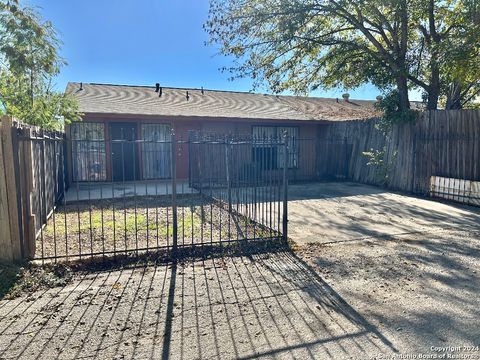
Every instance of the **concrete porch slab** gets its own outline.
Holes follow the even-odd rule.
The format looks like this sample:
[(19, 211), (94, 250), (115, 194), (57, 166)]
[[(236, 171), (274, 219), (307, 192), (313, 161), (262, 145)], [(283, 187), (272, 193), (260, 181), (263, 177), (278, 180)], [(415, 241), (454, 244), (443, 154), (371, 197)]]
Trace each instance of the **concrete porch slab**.
[[(151, 181), (116, 183), (109, 182), (95, 183), (73, 183), (67, 191), (66, 196), (66, 203), (72, 203), (78, 201), (110, 199), (117, 198), (139, 196), (159, 196), (172, 194), (172, 185), (171, 180), (163, 180), (159, 181)], [(177, 182), (177, 194), (192, 194), (197, 191), (189, 187), (188, 181), (183, 180)]]

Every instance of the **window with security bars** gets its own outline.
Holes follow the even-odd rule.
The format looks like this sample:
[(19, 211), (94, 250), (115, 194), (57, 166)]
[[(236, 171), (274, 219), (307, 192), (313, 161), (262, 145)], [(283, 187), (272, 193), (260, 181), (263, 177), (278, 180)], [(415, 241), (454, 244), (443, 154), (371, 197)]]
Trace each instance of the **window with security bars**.
[(106, 161), (105, 138), (105, 127), (103, 123), (93, 123), (79, 122), (71, 125), (72, 158), (73, 162), (73, 181), (106, 181)]
[(171, 126), (167, 124), (142, 124), (141, 127), (142, 140), (143, 140), (141, 149), (142, 157), (142, 169), (143, 179), (163, 179), (170, 178), (171, 174)]
[(269, 170), (282, 169), (284, 166), (284, 161), (283, 136), (286, 131), (288, 140), (287, 153), (287, 165), (289, 169), (298, 168), (298, 127), (282, 126), (253, 126), (252, 131), (253, 141), (254, 145), (252, 158), (255, 163), (258, 163), (263, 170)]

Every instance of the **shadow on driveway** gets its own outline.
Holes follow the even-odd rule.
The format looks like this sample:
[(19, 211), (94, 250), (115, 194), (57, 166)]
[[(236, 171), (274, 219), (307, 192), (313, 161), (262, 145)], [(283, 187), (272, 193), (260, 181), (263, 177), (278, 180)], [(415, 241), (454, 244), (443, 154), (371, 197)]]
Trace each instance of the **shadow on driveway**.
[(135, 358), (149, 359), (236, 358), (246, 359), (259, 357), (332, 358), (364, 358), (375, 354), (396, 351), (392, 343), (352, 307), (305, 263), (289, 251), (281, 251), (222, 257), (207, 257), (174, 264), (152, 264), (138, 263), (133, 266), (105, 271), (78, 273), (74, 282), (67, 286), (36, 293), (29, 296), (0, 302), (0, 359), (26, 358), (30, 359)]

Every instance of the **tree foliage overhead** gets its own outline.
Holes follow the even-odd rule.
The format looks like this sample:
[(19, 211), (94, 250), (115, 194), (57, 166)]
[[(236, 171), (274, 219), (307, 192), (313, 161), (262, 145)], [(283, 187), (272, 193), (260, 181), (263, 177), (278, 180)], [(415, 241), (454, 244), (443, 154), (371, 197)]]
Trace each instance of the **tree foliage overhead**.
[(60, 93), (53, 90), (52, 79), (59, 73), (60, 69), (66, 62), (58, 54), (61, 43), (53, 26), (50, 22), (42, 20), (39, 14), (32, 9), (21, 5), (18, 0), (0, 1), (0, 111), (13, 116), (24, 122), (53, 129), (61, 128), (64, 121), (68, 122), (79, 119), (78, 108), (73, 96)]
[(297, 93), (304, 93), (319, 88), (354, 88), (369, 82), (387, 92), (395, 90), (400, 110), (409, 108), (408, 90), (415, 88), (422, 90), (429, 109), (436, 109), (440, 101), (452, 108), (466, 105), (473, 100), (480, 90), (480, 6), (477, 0), (254, 0), (211, 0), (209, 18), (205, 25), (211, 42), (221, 46), (221, 53), (235, 57), (235, 66), (228, 69), (239, 77), (253, 77), (256, 86), (265, 82), (274, 93), (290, 89)]

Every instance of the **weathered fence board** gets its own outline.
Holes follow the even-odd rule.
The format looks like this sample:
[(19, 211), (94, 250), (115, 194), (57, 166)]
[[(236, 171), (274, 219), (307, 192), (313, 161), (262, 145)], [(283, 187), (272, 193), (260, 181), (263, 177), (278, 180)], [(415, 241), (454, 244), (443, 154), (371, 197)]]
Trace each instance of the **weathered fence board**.
[[(379, 185), (385, 183), (389, 188), (424, 195), (429, 195), (431, 177), (436, 176), (475, 181), (480, 180), (480, 110), (466, 110), (444, 111), (421, 112), (415, 122), (395, 125), (386, 138), (375, 126), (377, 119), (336, 123), (329, 125), (319, 138), (319, 142), (327, 144), (322, 152), (317, 155), (319, 173), (320, 177), (340, 177), (364, 183)], [(343, 173), (339, 173), (338, 167), (329, 166), (332, 158), (337, 158), (339, 153), (338, 147), (328, 147), (328, 143), (342, 142), (347, 153), (348, 168)], [(375, 150), (384, 151), (384, 168), (367, 165), (368, 159), (363, 153)]]
[(15, 143), (12, 139), (12, 118), (5, 116), (2, 119), (0, 134), (2, 147), (0, 159), (1, 164), (0, 168), (0, 209), (3, 213), (0, 216), (0, 225), (2, 229), (0, 233), (0, 245), (3, 249), (0, 252), (0, 259), (11, 261), (19, 260), (23, 257), (22, 250), (22, 234), (19, 230), (20, 226), (18, 197), (16, 175), (18, 172), (14, 165), (14, 148)]
[[(0, 260), (9, 261), (13, 260), (13, 257), (11, 245), (10, 226), (8, 202), (6, 180), (6, 176), (4, 163), (3, 148), (3, 136), (0, 136)], [(2, 128), (0, 125), (0, 133), (2, 132)]]

